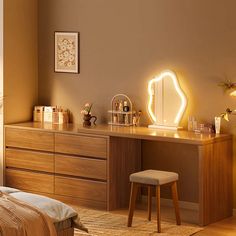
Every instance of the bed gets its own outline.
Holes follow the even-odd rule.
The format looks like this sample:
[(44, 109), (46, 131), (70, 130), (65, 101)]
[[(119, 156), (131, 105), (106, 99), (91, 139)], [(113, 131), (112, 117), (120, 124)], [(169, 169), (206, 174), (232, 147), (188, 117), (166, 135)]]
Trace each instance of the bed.
[(74, 209), (67, 205), (59, 201), (43, 196), (35, 194), (23, 192), (17, 189), (5, 187), (0, 187), (0, 192), (4, 193), (20, 201), (25, 203), (38, 209), (42, 212), (49, 216), (51, 220), (52, 220), (55, 227), (57, 236), (73, 236), (74, 234), (74, 228), (77, 228), (82, 230), (87, 231), (87, 230), (81, 222), (77, 213)]

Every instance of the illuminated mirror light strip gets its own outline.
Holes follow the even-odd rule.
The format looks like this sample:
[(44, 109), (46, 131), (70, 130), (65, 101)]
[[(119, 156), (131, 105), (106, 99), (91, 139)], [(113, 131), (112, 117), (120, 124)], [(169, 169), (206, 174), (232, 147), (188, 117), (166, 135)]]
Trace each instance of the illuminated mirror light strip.
[(170, 77), (172, 80), (174, 84), (176, 90), (181, 99), (181, 105), (179, 110), (175, 118), (174, 123), (175, 123), (177, 127), (179, 123), (185, 110), (187, 104), (187, 100), (179, 85), (177, 78), (174, 72), (168, 70), (161, 73), (160, 75), (149, 81), (148, 86), (149, 101), (148, 104), (148, 111), (154, 123), (156, 123), (157, 119), (152, 110), (153, 99), (154, 95), (153, 83), (160, 81), (166, 77)]

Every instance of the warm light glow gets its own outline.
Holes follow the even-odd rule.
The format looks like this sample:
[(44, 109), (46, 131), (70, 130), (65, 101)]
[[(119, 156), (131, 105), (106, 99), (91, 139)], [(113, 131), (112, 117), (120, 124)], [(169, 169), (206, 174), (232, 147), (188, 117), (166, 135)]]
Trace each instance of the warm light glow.
[(177, 133), (175, 133), (174, 136), (176, 138), (180, 138), (179, 134)]
[(231, 96), (236, 96), (236, 90), (235, 90), (231, 92), (230, 95)]
[(178, 112), (177, 113), (174, 122), (175, 123), (177, 127), (178, 125), (186, 107), (187, 101), (185, 96), (180, 87), (176, 76), (174, 72), (168, 70), (161, 73), (160, 75), (149, 81), (148, 86), (149, 101), (148, 104), (148, 111), (154, 123), (156, 123), (157, 119), (157, 118), (153, 112), (152, 109), (154, 93), (153, 84), (164, 79), (166, 77), (170, 77), (172, 80), (175, 88), (177, 92), (181, 99), (181, 105)]

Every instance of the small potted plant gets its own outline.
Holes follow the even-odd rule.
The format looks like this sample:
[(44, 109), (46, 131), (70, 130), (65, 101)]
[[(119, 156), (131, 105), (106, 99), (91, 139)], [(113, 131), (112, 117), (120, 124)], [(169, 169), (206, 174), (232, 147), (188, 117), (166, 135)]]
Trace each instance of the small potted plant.
[(218, 84), (219, 86), (223, 88), (224, 92), (226, 92), (231, 96), (236, 96), (236, 83), (231, 81), (232, 80), (225, 80), (227, 81), (223, 81)]
[(91, 110), (93, 105), (92, 103), (90, 104), (91, 103), (87, 103), (84, 105), (84, 109), (81, 112), (82, 115), (83, 113), (83, 121), (84, 119), (83, 124), (85, 126), (91, 126), (91, 119), (94, 118), (94, 121), (93, 122), (95, 126), (97, 124), (95, 123), (97, 119), (97, 117), (96, 116), (92, 116), (91, 114)]
[(229, 115), (235, 115), (235, 112), (229, 108), (227, 108), (225, 112), (220, 114), (220, 117), (227, 121), (229, 121)]

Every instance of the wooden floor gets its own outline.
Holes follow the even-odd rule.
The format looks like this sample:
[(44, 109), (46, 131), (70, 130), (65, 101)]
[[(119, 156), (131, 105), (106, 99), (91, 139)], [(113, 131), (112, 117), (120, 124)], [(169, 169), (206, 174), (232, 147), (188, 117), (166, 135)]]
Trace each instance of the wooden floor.
[(229, 218), (211, 225), (207, 226), (203, 231), (199, 232), (193, 236), (235, 236), (236, 234), (236, 216), (232, 216), (234, 217)]
[[(220, 221), (218, 222), (205, 227), (204, 228), (203, 230), (193, 235), (196, 236), (236, 236), (236, 216), (233, 216), (233, 217), (225, 219), (226, 220)], [(139, 205), (139, 209), (137, 209), (136, 208), (134, 217), (135, 216), (146, 218), (147, 216), (147, 211), (140, 209), (141, 208)], [(164, 209), (162, 212), (162, 218), (163, 220), (167, 219), (166, 220), (172, 219), (173, 221), (173, 216), (170, 216), (169, 211), (169, 209)], [(125, 210), (117, 210), (112, 212), (115, 213), (124, 215), (126, 215), (128, 214), (128, 210), (124, 209)], [(152, 220), (156, 220), (155, 212), (152, 212)], [(190, 216), (190, 214), (186, 216)]]

